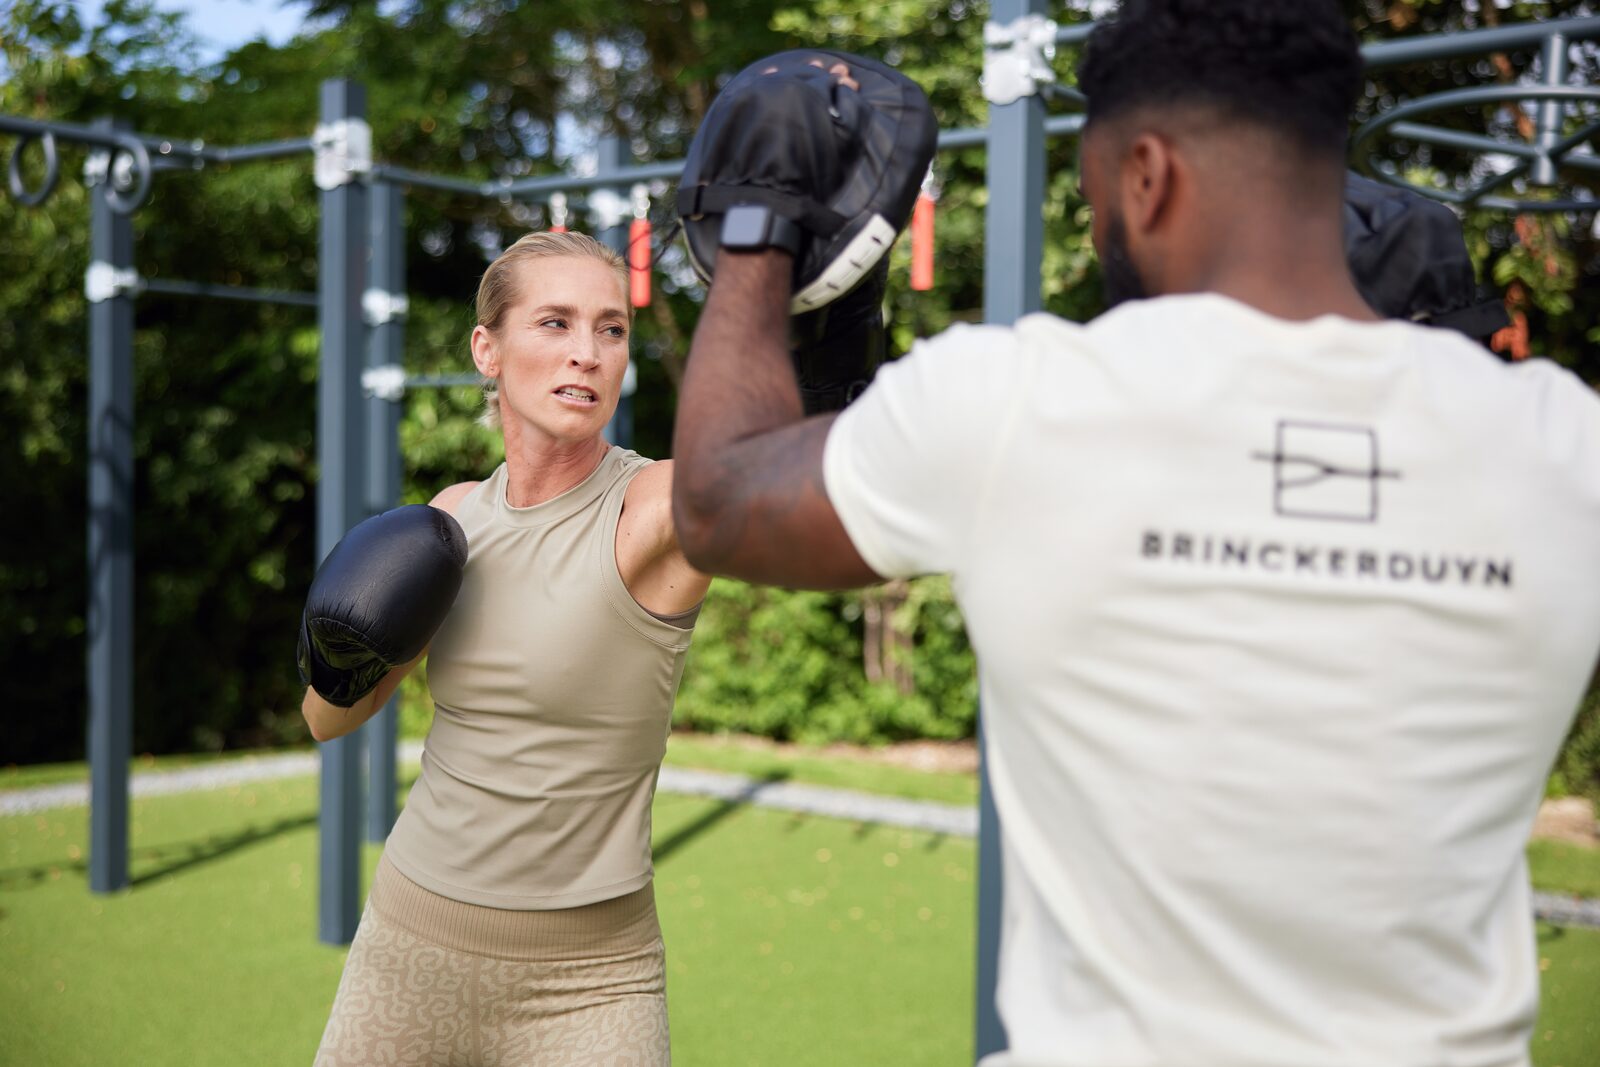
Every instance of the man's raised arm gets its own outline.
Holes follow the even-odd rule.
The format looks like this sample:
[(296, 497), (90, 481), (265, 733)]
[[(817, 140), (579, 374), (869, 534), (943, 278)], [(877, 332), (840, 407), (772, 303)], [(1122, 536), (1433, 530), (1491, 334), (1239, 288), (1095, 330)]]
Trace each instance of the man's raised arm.
[(854, 548), (828, 498), (823, 482), (823, 449), (833, 414), (803, 419), (800, 393), (789, 358), (788, 327), (793, 258), (782, 250), (738, 254), (724, 248), (694, 340), (679, 403), (674, 441), (673, 513), (681, 545), (690, 562), (701, 570), (763, 583), (838, 589), (879, 581)]

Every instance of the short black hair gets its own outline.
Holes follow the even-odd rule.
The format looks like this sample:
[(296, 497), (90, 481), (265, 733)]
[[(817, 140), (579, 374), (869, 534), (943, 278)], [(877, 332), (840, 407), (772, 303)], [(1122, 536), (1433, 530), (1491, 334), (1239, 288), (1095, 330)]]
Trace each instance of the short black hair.
[(1334, 0), (1124, 0), (1117, 15), (1101, 23), (1090, 35), (1079, 69), (1079, 89), (1087, 96), (1089, 124), (1145, 107), (1160, 108), (1196, 104), (1212, 107), (1224, 118), (1250, 122), (1270, 129), (1314, 155), (1344, 156), (1352, 108), (1364, 82), (1364, 66), (1356, 36)]

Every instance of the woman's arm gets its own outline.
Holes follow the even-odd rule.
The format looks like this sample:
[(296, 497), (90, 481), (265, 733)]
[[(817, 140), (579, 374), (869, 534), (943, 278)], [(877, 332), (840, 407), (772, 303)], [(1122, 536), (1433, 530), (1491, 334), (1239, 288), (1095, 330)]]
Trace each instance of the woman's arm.
[(673, 464), (670, 460), (653, 463), (634, 477), (627, 490), (616, 534), (616, 559), (620, 575), (634, 600), (649, 611), (665, 615), (682, 613), (698, 605), (706, 594), (711, 578), (690, 565), (679, 544), (671, 510)]
[(365, 723), (385, 705), (404, 679), (427, 655), (425, 648), (416, 658), (392, 669), (380, 680), (376, 688), (350, 707), (340, 707), (325, 700), (312, 688), (307, 687), (301, 710), (314, 739), (319, 742), (326, 742), (353, 732)]
[[(342, 707), (326, 700), (313, 688), (307, 686), (301, 710), (315, 740), (323, 742), (349, 734), (360, 727), (381, 709), (393, 695), (404, 678), (426, 657), (427, 647), (409, 661), (391, 668), (379, 681), (374, 689), (365, 694), (349, 707)], [(429, 504), (453, 516), (456, 506), (478, 482), (467, 482), (453, 485), (437, 494)]]

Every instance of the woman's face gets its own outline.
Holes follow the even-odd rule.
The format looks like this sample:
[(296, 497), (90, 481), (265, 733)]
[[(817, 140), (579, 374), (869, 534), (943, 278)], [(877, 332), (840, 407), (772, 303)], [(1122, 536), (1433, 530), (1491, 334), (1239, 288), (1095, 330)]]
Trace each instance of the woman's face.
[(481, 373), (498, 378), (504, 426), (512, 421), (558, 442), (575, 442), (601, 434), (617, 408), (629, 353), (628, 304), (616, 271), (604, 262), (589, 256), (565, 256), (526, 260), (515, 265), (518, 296), (492, 332), (481, 326), (474, 331), (473, 356)]

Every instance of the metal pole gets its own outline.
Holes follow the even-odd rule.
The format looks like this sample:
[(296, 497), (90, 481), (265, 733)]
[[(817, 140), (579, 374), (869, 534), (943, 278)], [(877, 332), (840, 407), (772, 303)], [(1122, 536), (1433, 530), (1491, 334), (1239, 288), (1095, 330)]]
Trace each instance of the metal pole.
[[(133, 424), (132, 349), (134, 317), (132, 289), (114, 285), (108, 293), (90, 285), (88, 416), (88, 554), (89, 583), (87, 673), (88, 703), (88, 757), (91, 769), (89, 886), (96, 893), (114, 892), (129, 885), (128, 858), (129, 801), (128, 784), (132, 724), (133, 572)], [(130, 216), (113, 211), (100, 188), (91, 191), (91, 273), (131, 276), (133, 269), (133, 230)], [(129, 128), (125, 122), (101, 119), (92, 124), (95, 131), (107, 134)], [(103, 181), (110, 182), (115, 169), (108, 164)]]
[[(636, 369), (630, 356), (628, 372), (617, 408), (605, 431), (606, 440), (625, 448), (632, 448), (633, 428), (632, 394), (625, 384), (636, 380)], [(607, 135), (600, 139), (597, 178), (620, 172), (628, 173), (631, 153), (628, 144), (622, 137)], [(629, 228), (629, 214), (619, 206), (614, 224), (605, 227), (596, 235), (600, 241), (626, 257), (628, 252)], [(618, 204), (626, 204), (628, 187), (624, 185), (609, 189)]]
[[(1557, 183), (1557, 162), (1550, 155), (1552, 147), (1560, 140), (1565, 106), (1561, 100), (1547, 100), (1539, 108), (1537, 143), (1544, 154), (1533, 165), (1530, 180), (1536, 185), (1549, 187)], [(1542, 54), (1543, 82), (1546, 87), (1559, 87), (1565, 85), (1568, 69), (1567, 38), (1559, 33), (1553, 33), (1545, 40)]]
[[(371, 251), (367, 307), (368, 337), (366, 364), (367, 368), (403, 366), (405, 307), (403, 188), (388, 182), (376, 182), (368, 189)], [(399, 434), (404, 388), (379, 395), (375, 390), (366, 400), (366, 514), (375, 515), (399, 504), (401, 489), (401, 464)], [(398, 692), (362, 729), (367, 756), (368, 792), (366, 815), (366, 837), (369, 842), (384, 842), (395, 823), (396, 807), (399, 700)]]
[[(1032, 94), (1005, 105), (989, 106), (984, 285), (985, 322), (1006, 325), (1042, 307), (1043, 214), (1046, 140), (1044, 99)], [(990, 787), (983, 715), (980, 706), (979, 725), (980, 778), (976, 1009), (976, 1056), (980, 1058), (1007, 1048), (1006, 1034), (995, 1003), (1000, 947), (1003, 884), (1001, 830)], [(1006, 25), (1029, 14), (1045, 14), (1045, 0), (992, 0), (990, 19)]]
[[(367, 496), (361, 457), (365, 416), (361, 384), (364, 329), (362, 306), (366, 216), (366, 188), (334, 158), (328, 167), (320, 156), (317, 164), (320, 192), (319, 282), (321, 348), (317, 432), (319, 479), (317, 502), (317, 559), (324, 559), (347, 530), (364, 516)], [(319, 837), (319, 940), (341, 945), (352, 941), (359, 918), (361, 835), (360, 735), (348, 735), (321, 746)], [(344, 160), (358, 153), (348, 151), (364, 128), (365, 94), (360, 84), (340, 79), (321, 83), (321, 122), (330, 137), (348, 137)]]

